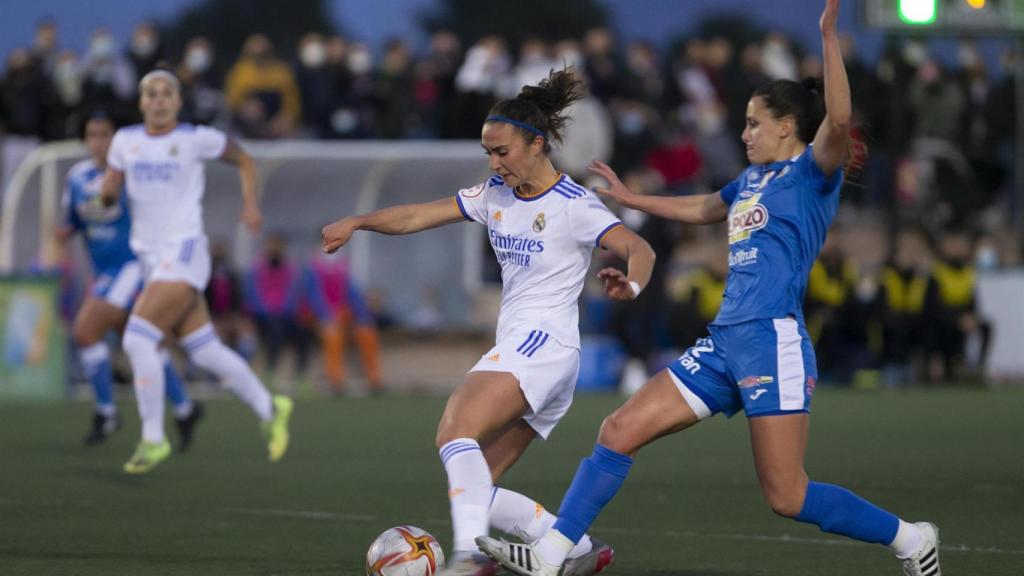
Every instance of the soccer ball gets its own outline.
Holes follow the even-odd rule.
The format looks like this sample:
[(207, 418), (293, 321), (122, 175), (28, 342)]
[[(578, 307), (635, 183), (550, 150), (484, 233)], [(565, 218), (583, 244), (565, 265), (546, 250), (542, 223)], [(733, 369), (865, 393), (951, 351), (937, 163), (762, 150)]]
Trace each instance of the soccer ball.
[(368, 550), (366, 560), (366, 576), (434, 576), (444, 564), (444, 555), (440, 544), (431, 534), (419, 528), (411, 526), (398, 526), (386, 530), (375, 539)]

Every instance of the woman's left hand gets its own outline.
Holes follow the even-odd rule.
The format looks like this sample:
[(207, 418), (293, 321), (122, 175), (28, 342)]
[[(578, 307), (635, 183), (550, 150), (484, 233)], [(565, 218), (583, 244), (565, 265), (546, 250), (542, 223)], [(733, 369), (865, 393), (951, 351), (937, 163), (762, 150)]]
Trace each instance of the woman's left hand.
[(604, 280), (605, 294), (612, 299), (628, 301), (636, 298), (637, 296), (630, 285), (626, 276), (623, 272), (615, 268), (610, 267), (601, 270), (598, 274), (598, 278)]
[(819, 21), (820, 30), (823, 35), (831, 34), (835, 34), (837, 29), (837, 22), (839, 14), (839, 0), (826, 0), (826, 5)]
[(247, 227), (250, 232), (254, 233), (259, 232), (262, 226), (262, 214), (260, 208), (254, 205), (245, 205), (243, 208), (240, 219), (243, 224)]

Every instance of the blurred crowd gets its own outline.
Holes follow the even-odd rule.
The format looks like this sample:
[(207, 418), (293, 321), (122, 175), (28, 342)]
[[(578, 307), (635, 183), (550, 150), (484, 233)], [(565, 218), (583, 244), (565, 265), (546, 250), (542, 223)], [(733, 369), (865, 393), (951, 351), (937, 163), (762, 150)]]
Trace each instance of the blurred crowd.
[[(874, 387), (895, 387), (919, 383), (980, 382), (992, 332), (989, 322), (978, 307), (978, 278), (999, 268), (1000, 248), (997, 238), (954, 230), (933, 237), (920, 228), (905, 227), (890, 235), (872, 225), (840, 220), (832, 229), (810, 274), (804, 305), (805, 320), (817, 354), (820, 383)], [(660, 256), (650, 284), (637, 301), (623, 304), (606, 300), (597, 281), (585, 292), (584, 330), (605, 353), (622, 356), (621, 378), (624, 389), (636, 389), (654, 372), (706, 334), (721, 305), (730, 258), (724, 226), (699, 231), (625, 209), (623, 219), (634, 224)]]
[[(194, 37), (172, 54), (154, 22), (139, 22), (125, 46), (106, 29), (95, 30), (84, 55), (61, 47), (56, 21), (41, 21), (31, 46), (10, 52), (0, 84), (0, 131), (50, 140), (78, 137), (84, 117), (93, 109), (112, 111), (121, 124), (136, 120), (137, 79), (156, 67), (171, 69), (180, 77), (184, 91), (183, 121), (214, 125), (248, 139), (323, 138), (335, 139), (479, 138), (480, 121), (495, 100), (514, 96), (522, 85), (540, 80), (553, 68), (575, 66), (588, 81), (591, 97), (573, 109), (575, 132), (563, 152), (568, 171), (581, 170), (581, 162), (597, 155), (621, 170), (649, 164), (660, 172), (671, 189), (701, 182), (714, 189), (731, 179), (745, 162), (738, 136), (743, 128), (746, 102), (755, 87), (770, 79), (821, 76), (821, 60), (778, 32), (738, 47), (727, 37), (694, 37), (667, 50), (640, 40), (621, 46), (609, 28), (593, 28), (581, 38), (568, 38), (552, 43), (530, 38), (513, 50), (500, 36), (486, 36), (467, 47), (453, 32), (436, 31), (421, 54), (400, 39), (389, 40), (377, 55), (365, 45), (342, 37), (308, 33), (293, 46), (274, 46), (265, 34), (249, 35), (233, 62), (215, 62), (215, 38)], [(862, 61), (848, 37), (841, 45), (853, 92), (859, 138), (869, 144), (862, 189), (850, 195), (853, 200), (878, 203), (919, 201), (924, 189), (935, 198), (949, 201), (955, 214), (962, 204), (989, 204), (1007, 178), (1013, 138), (1013, 52), (1007, 49), (996, 70), (991, 70), (970, 41), (961, 43), (955, 67), (942, 64), (920, 41), (894, 39), (877, 62)], [(907, 157), (933, 160), (936, 167), (931, 174), (903, 174)], [(969, 202), (958, 198), (965, 187), (971, 191)]]
[[(137, 79), (157, 66), (175, 71), (184, 87), (183, 121), (215, 125), (245, 139), (476, 139), (490, 105), (545, 77), (550, 69), (574, 65), (588, 83), (590, 96), (569, 109), (574, 120), (556, 157), (558, 168), (586, 181), (586, 165), (594, 157), (609, 162), (634, 189), (662, 195), (711, 192), (734, 178), (746, 164), (740, 141), (747, 101), (754, 88), (770, 79), (821, 76), (821, 60), (776, 32), (741, 46), (722, 36), (691, 38), (667, 50), (641, 40), (622, 45), (606, 27), (552, 43), (533, 38), (514, 48), (499, 36), (486, 36), (468, 46), (451, 32), (434, 32), (422, 54), (398, 38), (387, 43), (379, 54), (345, 37), (307, 33), (293, 46), (275, 46), (261, 33), (247, 37), (234, 62), (215, 62), (214, 38), (194, 37), (176, 54), (168, 50), (155, 23), (140, 22), (124, 47), (108, 30), (96, 30), (84, 54), (62, 48), (55, 21), (40, 22), (31, 47), (9, 53), (0, 86), (0, 132), (49, 140), (79, 137), (83, 119), (96, 108), (111, 112), (122, 124), (136, 120)], [(984, 356), (987, 328), (974, 309), (976, 272), (1020, 263), (1020, 250), (1009, 220), (1015, 209), (1013, 195), (1015, 53), (1008, 49), (992, 71), (969, 40), (960, 44), (954, 66), (940, 61), (920, 41), (893, 38), (877, 61), (865, 62), (847, 37), (841, 44), (851, 84), (857, 129), (843, 203), (859, 216), (842, 217), (811, 276), (807, 305), (808, 326), (816, 340), (824, 379), (946, 379), (976, 371)], [(662, 254), (653, 282), (632, 314), (588, 296), (587, 322), (592, 332), (617, 334), (628, 355), (643, 364), (657, 363), (658, 351), (677, 351), (693, 340), (716, 311), (728, 262), (723, 231), (697, 232), (627, 211), (622, 217)], [(227, 289), (216, 274), (211, 286), (211, 307), (224, 324), (244, 308), (246, 321), (223, 329), (260, 335), (270, 365), (283, 345), (296, 346), (300, 360), (313, 342), (336, 347), (343, 324), (369, 325), (362, 296), (341, 288), (327, 305), (305, 288), (317, 267), (280, 268), (269, 258)], [(871, 230), (870, 238), (841, 239), (858, 230)], [(373, 338), (355, 330), (357, 343)]]

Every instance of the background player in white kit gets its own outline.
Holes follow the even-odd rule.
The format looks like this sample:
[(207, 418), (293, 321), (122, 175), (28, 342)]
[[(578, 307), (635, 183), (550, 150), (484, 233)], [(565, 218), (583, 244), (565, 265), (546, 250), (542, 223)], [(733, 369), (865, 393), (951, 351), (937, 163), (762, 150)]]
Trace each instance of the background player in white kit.
[(262, 218), (258, 204), (257, 173), (252, 159), (221, 132), (212, 128), (179, 124), (176, 117), (182, 105), (179, 81), (168, 71), (158, 70), (145, 75), (140, 82), (140, 107), (145, 123), (119, 130), (112, 142), (101, 193), (105, 204), (113, 205), (125, 183), (133, 216), (131, 247), (143, 263), (146, 285), (134, 306), (125, 331), (123, 346), (132, 364), (137, 401), (143, 425), (142, 440), (124, 468), (127, 473), (146, 473), (169, 456), (169, 445), (164, 436), (163, 419), (164, 378), (157, 348), (165, 337), (176, 337), (195, 364), (217, 375), (221, 382), (254, 410), (262, 423), (271, 461), (280, 460), (287, 448), (291, 400), (283, 396), (272, 397), (242, 358), (222, 343), (213, 328), (202, 292), (210, 278), (210, 257), (203, 227), (201, 202), (205, 187), (203, 160), (217, 158), (239, 166), (243, 203), (241, 219), (252, 231), (259, 230)]
[[(527, 497), (492, 485), (523, 453), (537, 435), (545, 439), (570, 406), (579, 368), (578, 301), (594, 247), (604, 247), (628, 262), (628, 275), (611, 268), (600, 271), (608, 296), (626, 301), (635, 297), (649, 280), (655, 256), (648, 243), (622, 225), (597, 197), (556, 171), (547, 155), (568, 119), (561, 111), (581, 96), (581, 85), (568, 70), (553, 73), (538, 86), (526, 86), (516, 98), (497, 103), (483, 125), (481, 143), (496, 175), (478, 186), (460, 191), (456, 196), (429, 203), (390, 207), (365, 215), (344, 218), (324, 228), (324, 251), (333, 252), (345, 244), (356, 230), (369, 230), (392, 235), (407, 234), (463, 220), (472, 220), (487, 225), (491, 245), (502, 267), (503, 293), (495, 346), (480, 359), (449, 399), (438, 427), (436, 442), (449, 480), (454, 552), (441, 576), (495, 574), (496, 565), (477, 551), (473, 538), (487, 534), (488, 524), (529, 541), (540, 536), (555, 518)], [(612, 551), (608, 546), (585, 537), (571, 554), (564, 574), (593, 574), (611, 562)]]
[[(84, 139), (90, 157), (75, 164), (68, 172), (64, 194), (65, 223), (57, 230), (56, 239), (63, 244), (80, 232), (88, 251), (94, 274), (92, 289), (75, 316), (72, 332), (82, 366), (95, 394), (95, 411), (89, 433), (83, 441), (87, 446), (102, 442), (122, 425), (113, 398), (111, 354), (105, 338), (110, 330), (123, 330), (130, 310), (143, 285), (141, 267), (129, 246), (131, 220), (126, 197), (114, 206), (104, 207), (97, 201), (106, 165), (106, 159), (115, 129), (113, 121), (106, 113), (97, 111), (86, 121)], [(191, 442), (195, 426), (202, 417), (202, 406), (191, 401), (180, 378), (165, 351), (161, 351), (164, 365), (166, 395), (171, 401), (180, 438), (179, 451), (185, 451)]]

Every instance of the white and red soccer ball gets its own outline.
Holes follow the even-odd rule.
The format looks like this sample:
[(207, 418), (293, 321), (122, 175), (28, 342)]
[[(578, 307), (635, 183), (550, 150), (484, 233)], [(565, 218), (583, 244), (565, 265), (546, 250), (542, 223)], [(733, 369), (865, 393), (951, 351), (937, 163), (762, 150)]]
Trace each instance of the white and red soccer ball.
[(424, 530), (411, 526), (398, 526), (386, 530), (375, 539), (368, 550), (366, 560), (366, 576), (434, 576), (443, 566), (445, 561), (442, 547), (434, 537)]

